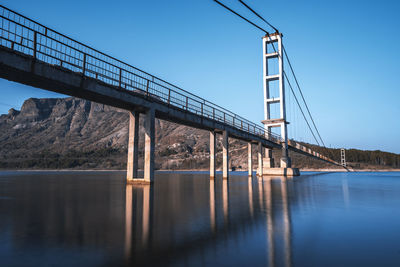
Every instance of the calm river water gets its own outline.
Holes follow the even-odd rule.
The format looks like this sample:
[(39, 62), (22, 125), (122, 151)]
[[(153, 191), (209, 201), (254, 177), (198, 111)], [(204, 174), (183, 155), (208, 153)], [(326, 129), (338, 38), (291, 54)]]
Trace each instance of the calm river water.
[(310, 174), (292, 179), (279, 178), (271, 179), (250, 179), (244, 174), (234, 173), (227, 182), (219, 177), (214, 181), (209, 179), (207, 174), (194, 172), (180, 173), (156, 173), (156, 183), (152, 186), (126, 186), (124, 180), (125, 172), (0, 172), (0, 266), (236, 266), (400, 266), (400, 173), (346, 173)]

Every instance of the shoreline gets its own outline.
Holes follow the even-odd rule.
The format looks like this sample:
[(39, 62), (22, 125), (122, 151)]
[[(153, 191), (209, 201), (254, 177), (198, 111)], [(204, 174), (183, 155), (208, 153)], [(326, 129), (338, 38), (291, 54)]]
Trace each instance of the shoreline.
[[(126, 172), (125, 168), (121, 170), (115, 169), (116, 170), (96, 169), (0, 169), (0, 172)], [(319, 169), (309, 168), (304, 168), (299, 170), (302, 172), (400, 172), (400, 169), (352, 169), (348, 170), (338, 169), (329, 169), (323, 168)], [(207, 172), (210, 170), (204, 169), (188, 169), (172, 170), (165, 169), (161, 170), (156, 170), (156, 172)], [(247, 170), (236, 170), (231, 172), (247, 172)], [(139, 172), (143, 172), (143, 170), (139, 170)], [(221, 172), (221, 170), (217, 170), (217, 172)], [(256, 172), (256, 170), (253, 171)]]

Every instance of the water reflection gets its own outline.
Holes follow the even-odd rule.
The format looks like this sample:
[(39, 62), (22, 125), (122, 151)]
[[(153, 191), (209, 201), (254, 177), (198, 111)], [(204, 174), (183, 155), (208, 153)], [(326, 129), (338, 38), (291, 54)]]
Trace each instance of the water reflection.
[[(134, 245), (134, 249), (143, 249), (147, 247), (149, 238), (150, 222), (150, 211), (152, 203), (150, 195), (152, 191), (150, 185), (126, 185), (125, 217), (125, 253), (128, 258), (132, 250), (132, 245)], [(137, 237), (132, 241), (132, 229), (136, 233), (140, 233), (141, 238), (139, 240)], [(131, 243), (135, 242), (135, 244)]]
[(248, 192), (249, 206), (250, 216), (253, 220), (254, 214), (253, 197), (253, 181), (252, 183), (253, 178), (251, 177), (249, 177), (248, 180)]
[(261, 180), (262, 185), (264, 188), (264, 194), (266, 210), (267, 218), (267, 241), (268, 241), (267, 245), (268, 251), (267, 250), (268, 260), (268, 265), (272, 267), (273, 266), (275, 266), (275, 262), (274, 255), (275, 257), (274, 235), (273, 210), (272, 209), (272, 179), (266, 179), (265, 181)]
[(228, 224), (229, 217), (228, 208), (229, 210), (228, 195), (228, 179), (223, 179), (222, 184), (222, 195), (223, 205), (224, 223), (227, 224)]
[(350, 202), (349, 194), (348, 181), (346, 177), (342, 178), (342, 187), (343, 197), (344, 203), (346, 208), (349, 208), (349, 200)]
[(285, 245), (284, 249), (285, 257), (285, 266), (286, 266), (290, 267), (292, 262), (291, 255), (292, 248), (291, 247), (291, 225), (290, 210), (289, 206), (288, 189), (288, 183), (293, 180), (290, 179), (292, 178), (283, 177), (280, 179), (281, 183), (281, 190), (282, 202), (283, 220), (284, 234), (283, 232), (284, 237), (284, 241)]
[(210, 179), (210, 228), (213, 233), (215, 232), (216, 228), (215, 207), (215, 179)]
[[(185, 203), (180, 203), (176, 210), (186, 215), (182, 221), (176, 221), (172, 231), (165, 225), (162, 217), (150, 213), (157, 212), (158, 199), (165, 201), (164, 205), (171, 201), (161, 196), (155, 199), (150, 195), (159, 186), (166, 187), (174, 191), (173, 186), (174, 182), (170, 181), (163, 185), (157, 184), (150, 186), (136, 186), (126, 185), (125, 236), (125, 254), (129, 264), (142, 262), (138, 252), (143, 251), (148, 253), (175, 254), (179, 248), (179, 255), (187, 261), (196, 250), (206, 250), (221, 238), (226, 241), (228, 233), (233, 236), (266, 220), (266, 265), (271, 266), (292, 266), (291, 251), (291, 223), (288, 190), (288, 185), (291, 181), (284, 177), (280, 178), (262, 179), (256, 177), (247, 179), (247, 196), (243, 197), (245, 193), (237, 183), (233, 182), (232, 192), (230, 188), (230, 180), (222, 179), (208, 179), (208, 201), (204, 201), (201, 194), (194, 201), (199, 210), (193, 207), (186, 208)], [(209, 231), (197, 223), (205, 216), (201, 211), (204, 205), (208, 203), (209, 225)], [(199, 192), (206, 183), (202, 179), (192, 185)], [(149, 239), (150, 231), (153, 231), (151, 240)], [(252, 190), (256, 184), (259, 190)], [(231, 204), (233, 213), (229, 214)], [(258, 203), (252, 200), (259, 198)], [(263, 211), (255, 213), (255, 209)], [(187, 225), (190, 225), (190, 230), (187, 230)], [(155, 219), (162, 221), (151, 222)], [(158, 262), (151, 261), (152, 265)], [(231, 194), (233, 198), (230, 204)]]
[[(357, 248), (364, 246), (367, 251), (377, 243), (365, 242), (355, 245), (360, 233), (352, 239), (346, 237), (364, 227), (369, 239), (381, 240), (382, 236), (393, 239), (392, 248), (400, 237), (395, 230), (400, 220), (390, 208), (400, 206), (400, 178), (377, 178), (379, 183), (374, 182), (373, 186), (366, 188), (361, 180), (335, 174), (322, 176), (301, 177), (294, 180), (282, 177), (263, 178), (232, 175), (228, 181), (218, 177), (210, 181), (208, 174), (188, 173), (163, 173), (153, 186), (141, 186), (125, 185), (125, 174), (90, 173), (86, 172), (79, 174), (31, 174), (4, 178), (0, 176), (0, 266), (72, 265), (93, 266), (105, 265), (112, 266), (132, 266), (151, 265), (155, 266), (204, 265), (324, 266), (326, 259), (332, 250), (339, 250), (343, 247), (342, 255), (347, 255), (346, 242)], [(386, 208), (375, 206), (373, 215), (361, 212), (368, 211), (364, 203), (373, 206), (372, 198)], [(335, 246), (327, 246), (319, 240), (329, 241)], [(378, 223), (366, 225), (367, 219), (374, 220)], [(332, 234), (339, 235), (346, 232), (331, 242)], [(362, 213), (361, 217), (344, 218)], [(338, 229), (345, 222), (348, 228)], [(348, 208), (353, 212), (339, 212)], [(375, 225), (382, 225), (386, 227), (371, 228)], [(368, 257), (369, 253), (363, 253), (363, 257)], [(374, 250), (382, 248), (375, 245)], [(384, 215), (390, 215), (390, 221)]]

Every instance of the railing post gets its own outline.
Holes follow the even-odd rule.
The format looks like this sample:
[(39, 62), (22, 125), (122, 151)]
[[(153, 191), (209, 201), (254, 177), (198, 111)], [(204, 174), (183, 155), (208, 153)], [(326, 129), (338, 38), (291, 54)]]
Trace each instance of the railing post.
[(82, 72), (83, 76), (85, 76), (86, 64), (86, 53), (84, 53), (83, 56), (83, 61)]
[(226, 115), (224, 111), (223, 115), (224, 113), (224, 124), (226, 121)]
[(203, 116), (203, 103), (201, 103), (201, 116)]
[(170, 88), (168, 91), (168, 104), (170, 104), (170, 100), (171, 90)]
[(33, 58), (36, 59), (37, 57), (37, 52), (36, 54), (37, 48), (37, 33), (38, 32), (34, 31), (34, 35), (33, 46)]
[(235, 117), (233, 117), (233, 127), (235, 127)]
[(149, 82), (151, 81), (147, 80), (146, 89), (146, 96), (149, 96)]
[(215, 121), (215, 108), (213, 108), (213, 118)]
[(186, 112), (188, 109), (188, 97), (186, 95)]
[(122, 78), (122, 68), (119, 68), (119, 88), (121, 88)]

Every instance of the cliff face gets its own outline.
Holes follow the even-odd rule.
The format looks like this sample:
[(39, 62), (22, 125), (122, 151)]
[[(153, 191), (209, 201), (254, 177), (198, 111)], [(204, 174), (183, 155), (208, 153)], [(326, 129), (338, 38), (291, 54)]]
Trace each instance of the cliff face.
[[(25, 101), (20, 112), (12, 108), (7, 115), (0, 115), (0, 168), (125, 168), (128, 136), (128, 113), (123, 110), (75, 98), (49, 99), (36, 99), (32, 98)], [(208, 132), (156, 119), (156, 167), (160, 169), (204, 168), (208, 165)], [(232, 151), (232, 165), (237, 168), (245, 163), (246, 154), (238, 153), (237, 149), (245, 149), (245, 144), (231, 139)], [(138, 164), (142, 165), (144, 133), (140, 126), (139, 154), (141, 159)], [(139, 120), (141, 125), (143, 127), (143, 120)]]

